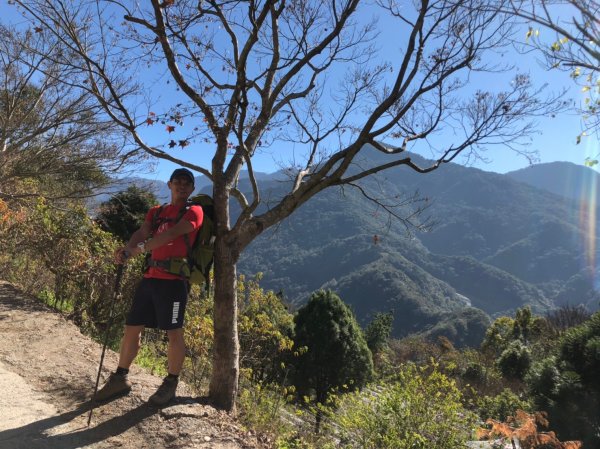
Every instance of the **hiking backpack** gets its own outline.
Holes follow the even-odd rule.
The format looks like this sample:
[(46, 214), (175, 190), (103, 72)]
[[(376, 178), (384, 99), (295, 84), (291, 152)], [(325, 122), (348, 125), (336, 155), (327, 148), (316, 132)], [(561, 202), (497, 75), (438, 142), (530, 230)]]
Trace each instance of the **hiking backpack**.
[[(188, 199), (185, 206), (180, 210), (174, 222), (178, 222), (192, 205), (201, 206), (203, 211), (203, 221), (194, 241), (190, 243), (188, 234), (183, 235), (188, 253), (186, 258), (174, 258), (164, 261), (152, 261), (148, 253), (146, 260), (146, 269), (151, 266), (159, 267), (170, 273), (185, 277), (192, 284), (205, 284), (207, 291), (209, 287), (209, 279), (214, 257), (215, 225), (214, 208), (213, 199), (207, 194), (198, 194)], [(161, 219), (160, 215), (166, 204), (163, 204), (154, 214), (152, 220), (152, 233), (154, 233), (165, 220)]]

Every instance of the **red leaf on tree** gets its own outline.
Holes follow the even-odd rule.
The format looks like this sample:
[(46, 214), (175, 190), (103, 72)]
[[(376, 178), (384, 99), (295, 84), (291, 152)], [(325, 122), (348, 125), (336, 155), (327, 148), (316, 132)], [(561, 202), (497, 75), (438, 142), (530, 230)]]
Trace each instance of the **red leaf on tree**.
[(175, 126), (169, 125), (167, 125), (166, 128), (166, 130), (170, 133), (174, 132), (175, 130)]
[(149, 125), (150, 125), (154, 124), (154, 120), (151, 118), (147, 118), (146, 120), (146, 124)]
[(43, 32), (43, 28), (41, 27), (35, 27), (34, 30), (36, 33), (39, 33)]
[(185, 140), (179, 140), (179, 145), (183, 148), (189, 145), (189, 141), (187, 139)]

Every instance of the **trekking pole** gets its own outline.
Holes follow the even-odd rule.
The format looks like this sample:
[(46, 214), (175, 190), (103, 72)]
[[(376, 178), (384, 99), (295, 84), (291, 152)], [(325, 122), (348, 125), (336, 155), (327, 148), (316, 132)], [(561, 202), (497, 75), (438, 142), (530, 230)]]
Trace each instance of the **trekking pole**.
[[(110, 306), (107, 324), (99, 366), (95, 386), (93, 395), (91, 400), (92, 404), (89, 414), (87, 423), (87, 427), (89, 427), (94, 409), (96, 405), (96, 396), (100, 379), (103, 362), (110, 334), (110, 330), (112, 326), (114, 306), (118, 299), (120, 292), (121, 283), (124, 270), (124, 263), (118, 264), (116, 275), (115, 284), (113, 292), (113, 299)], [(130, 256), (125, 251), (124, 256), (125, 260)]]

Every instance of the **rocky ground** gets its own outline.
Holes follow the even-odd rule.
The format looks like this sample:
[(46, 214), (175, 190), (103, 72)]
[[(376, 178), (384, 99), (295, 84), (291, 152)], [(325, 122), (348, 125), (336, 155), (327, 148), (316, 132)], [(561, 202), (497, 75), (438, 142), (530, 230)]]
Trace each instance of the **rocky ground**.
[[(246, 431), (231, 417), (210, 407), (204, 398), (193, 397), (184, 384), (179, 386), (177, 399), (166, 408), (160, 409), (150, 406), (146, 401), (162, 381), (134, 365), (130, 375), (135, 384), (130, 395), (99, 406), (93, 412), (91, 424), (87, 426), (90, 403), (101, 353), (101, 346), (80, 333), (78, 328), (57, 313), (6, 283), (0, 283), (0, 449), (50, 449), (101, 448), (144, 449), (164, 448), (259, 449), (264, 448), (252, 434)], [(117, 362), (117, 354), (107, 350), (104, 366), (114, 368)], [(103, 379), (108, 376), (109, 370), (104, 368)]]

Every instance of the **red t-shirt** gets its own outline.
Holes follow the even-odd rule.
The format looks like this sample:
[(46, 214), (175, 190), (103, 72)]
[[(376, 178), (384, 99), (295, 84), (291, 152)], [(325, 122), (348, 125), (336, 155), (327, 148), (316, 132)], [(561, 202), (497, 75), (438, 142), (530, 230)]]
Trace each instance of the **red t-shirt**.
[[(151, 259), (156, 261), (167, 260), (174, 257), (187, 257), (187, 246), (183, 234), (179, 236), (170, 242), (158, 248), (152, 250), (151, 255)], [(176, 220), (181, 208), (172, 204), (168, 204), (162, 208), (159, 217), (159, 228), (152, 232), (154, 237), (167, 230), (176, 224)], [(203, 221), (203, 212), (201, 207), (197, 205), (193, 205), (186, 211), (180, 220), (187, 220), (193, 225), (194, 229), (191, 233), (187, 234), (190, 244), (194, 241)], [(182, 277), (165, 272), (162, 268), (156, 267), (150, 267), (143, 276), (147, 278), (170, 279), (180, 279)], [(158, 205), (151, 208), (148, 212), (145, 219), (146, 221), (153, 222), (154, 216), (161, 206)]]

